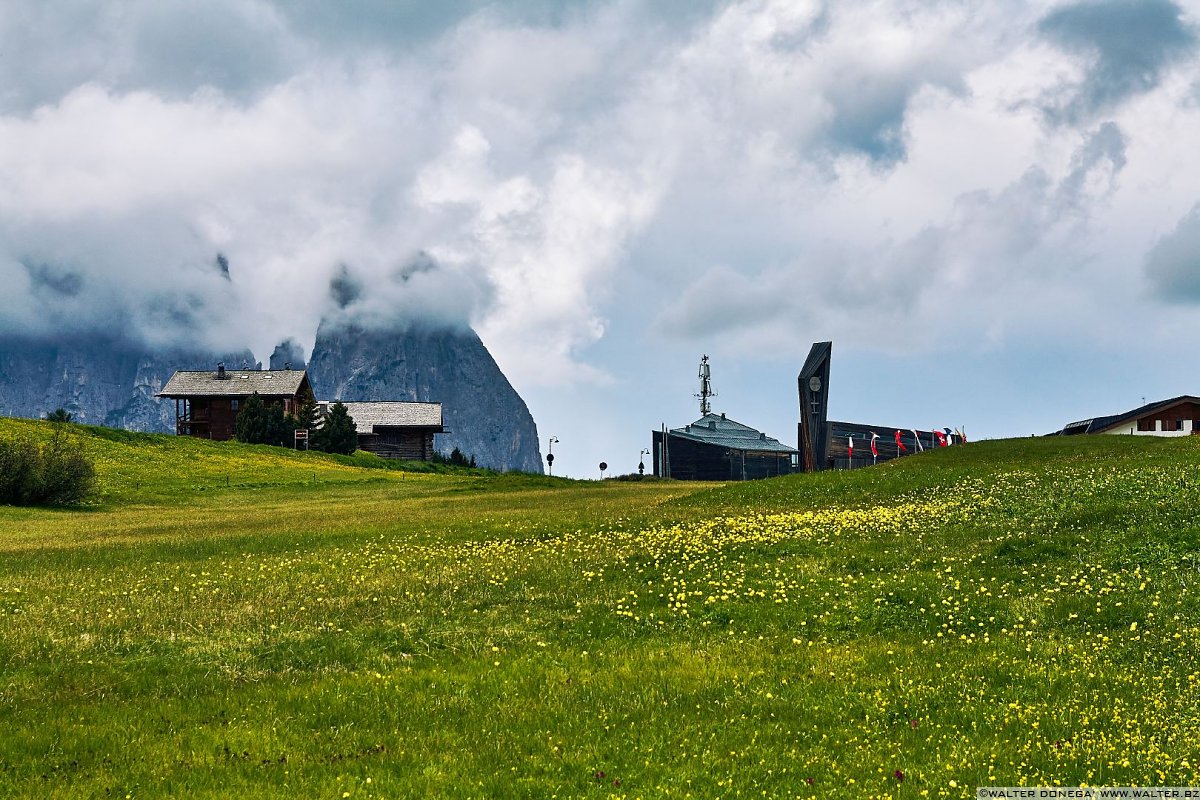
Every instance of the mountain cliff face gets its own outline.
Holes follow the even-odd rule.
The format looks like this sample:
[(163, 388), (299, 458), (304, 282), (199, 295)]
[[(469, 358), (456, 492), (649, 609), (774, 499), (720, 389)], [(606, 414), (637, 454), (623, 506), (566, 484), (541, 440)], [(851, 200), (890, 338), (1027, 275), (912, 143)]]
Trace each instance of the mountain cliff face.
[(70, 412), (77, 422), (150, 432), (173, 432), (175, 428), (175, 402), (153, 397), (176, 369), (213, 369), (219, 360), (232, 366), (254, 362), (250, 351), (225, 355), (175, 350), (152, 353), (127, 343), (99, 337), (52, 341), (9, 336), (0, 338), (0, 415), (37, 418), (61, 407)]
[(435, 439), (439, 450), (449, 453), (455, 446), (482, 466), (498, 469), (542, 472), (536, 425), (525, 404), (507, 380), (477, 335), (471, 330), (409, 328), (403, 331), (373, 330), (322, 323), (308, 368), (313, 389), (319, 399), (352, 401), (404, 400), (442, 403), (446, 432)]
[(269, 359), (269, 370), (282, 370), (287, 369), (302, 370), (306, 368), (303, 349), (294, 339), (289, 338), (277, 345)]

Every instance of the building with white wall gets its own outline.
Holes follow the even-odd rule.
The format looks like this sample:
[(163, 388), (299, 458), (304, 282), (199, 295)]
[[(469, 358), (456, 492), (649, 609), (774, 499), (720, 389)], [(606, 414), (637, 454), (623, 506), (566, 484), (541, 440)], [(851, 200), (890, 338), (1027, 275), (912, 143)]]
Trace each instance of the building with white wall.
[(1070, 423), (1055, 435), (1104, 434), (1158, 436), (1162, 437), (1185, 436), (1200, 432), (1200, 397), (1185, 395), (1166, 400), (1155, 402), (1121, 414), (1093, 418)]

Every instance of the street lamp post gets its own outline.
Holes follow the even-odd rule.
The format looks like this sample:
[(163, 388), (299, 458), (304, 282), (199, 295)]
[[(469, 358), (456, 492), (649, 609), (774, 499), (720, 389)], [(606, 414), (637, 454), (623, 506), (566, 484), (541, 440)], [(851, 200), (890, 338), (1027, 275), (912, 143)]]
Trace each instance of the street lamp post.
[(552, 475), (554, 456), (552, 450), (553, 444), (560, 441), (557, 437), (551, 436), (548, 441), (548, 452), (546, 457), (549, 474)]
[(648, 449), (642, 449), (639, 454), (639, 458), (638, 467), (639, 475), (644, 475), (644, 456), (650, 454), (651, 451)]

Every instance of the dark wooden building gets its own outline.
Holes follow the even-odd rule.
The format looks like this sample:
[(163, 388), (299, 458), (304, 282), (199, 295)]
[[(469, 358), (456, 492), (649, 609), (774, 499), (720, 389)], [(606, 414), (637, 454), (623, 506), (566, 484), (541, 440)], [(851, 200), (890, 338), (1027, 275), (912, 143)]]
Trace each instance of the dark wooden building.
[[(820, 458), (821, 469), (845, 469), (869, 466), (942, 446), (935, 433), (929, 430), (900, 429), (889, 426), (830, 421), (825, 424), (825, 448)], [(876, 444), (877, 456), (871, 453), (872, 434), (877, 434)], [(955, 442), (958, 435), (952, 434), (946, 438), (947, 444)], [(900, 430), (899, 445), (896, 440), (896, 430)], [(853, 450), (851, 455), (850, 443), (853, 439)]]
[[(369, 402), (343, 402), (356, 427), (359, 448), (386, 458), (429, 460), (434, 452), (434, 435), (444, 432), (442, 407), (440, 403), (387, 401)], [(333, 405), (331, 401), (321, 406)]]
[(750, 427), (727, 418), (724, 414), (709, 414), (682, 428), (652, 432), (652, 449), (654, 472), (656, 476), (687, 480), (742, 481), (788, 474), (799, 470), (798, 451)]
[[(810, 471), (863, 467), (941, 446), (941, 442), (933, 432), (879, 425), (832, 421), (828, 420), (832, 342), (815, 342), (798, 376), (800, 421), (798, 427), (798, 445), (803, 470)], [(871, 452), (873, 433), (879, 437), (874, 440), (877, 454)]]
[(234, 438), (236, 419), (246, 400), (254, 393), (260, 395), (266, 405), (282, 405), (285, 414), (294, 414), (301, 404), (314, 398), (306, 372), (302, 370), (229, 370), (219, 363), (215, 371), (176, 371), (156, 396), (174, 399), (176, 407), (176, 434), (223, 441)]

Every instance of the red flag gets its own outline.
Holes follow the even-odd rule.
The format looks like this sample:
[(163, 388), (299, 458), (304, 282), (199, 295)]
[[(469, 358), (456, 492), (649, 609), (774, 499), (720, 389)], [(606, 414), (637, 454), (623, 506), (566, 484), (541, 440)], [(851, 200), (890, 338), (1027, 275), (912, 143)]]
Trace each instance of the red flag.
[(935, 429), (933, 432), (939, 446), (944, 447), (948, 446), (947, 438), (945, 434), (940, 431)]
[(854, 447), (853, 438), (852, 436), (848, 436), (848, 458), (852, 459), (853, 455), (853, 451)]
[(895, 434), (895, 442), (899, 453), (900, 452), (907, 452), (906, 446), (902, 443), (901, 438), (901, 431), (896, 429)]
[(879, 438), (877, 433), (872, 432), (870, 446), (873, 457), (878, 457), (878, 451), (876, 441)]

